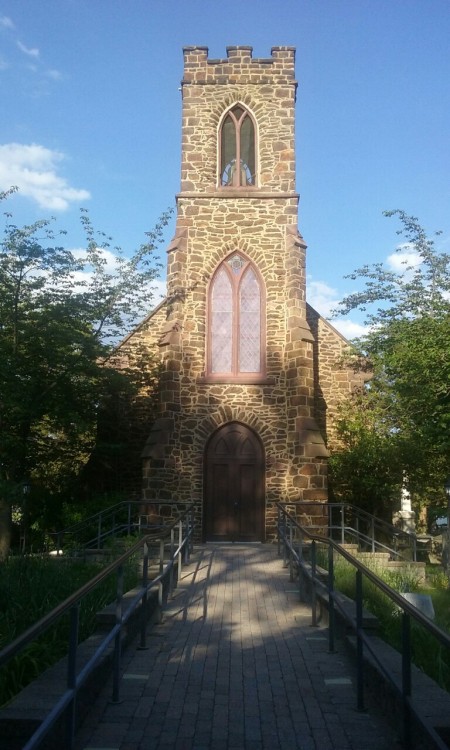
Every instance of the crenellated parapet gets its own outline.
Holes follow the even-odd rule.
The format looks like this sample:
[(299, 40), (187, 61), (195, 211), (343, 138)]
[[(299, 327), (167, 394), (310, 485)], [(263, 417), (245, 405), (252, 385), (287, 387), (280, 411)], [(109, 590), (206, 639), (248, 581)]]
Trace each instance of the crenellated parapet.
[(287, 46), (273, 46), (270, 58), (252, 58), (253, 47), (249, 46), (230, 46), (226, 48), (227, 58), (212, 59), (208, 58), (208, 47), (200, 46), (188, 46), (183, 49), (184, 57), (184, 76), (182, 84), (208, 84), (251, 83), (259, 85), (263, 83), (288, 83), (296, 85), (295, 76), (295, 47)]

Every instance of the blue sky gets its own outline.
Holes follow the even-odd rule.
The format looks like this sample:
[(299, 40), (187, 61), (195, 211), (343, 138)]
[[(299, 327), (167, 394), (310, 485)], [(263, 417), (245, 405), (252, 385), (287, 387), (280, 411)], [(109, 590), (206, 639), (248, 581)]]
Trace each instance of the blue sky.
[[(254, 57), (269, 57), (272, 45), (292, 45), (297, 47), (297, 188), (300, 194), (299, 227), (307, 243), (308, 300), (324, 315), (356, 285), (343, 277), (362, 264), (388, 260), (398, 243), (396, 220), (382, 217), (382, 210), (400, 208), (418, 217), (428, 231), (442, 230), (437, 247), (450, 252), (450, 0), (218, 0), (0, 0), (0, 191), (15, 183), (22, 191), (9, 202), (18, 224), (56, 215), (59, 227), (69, 230), (67, 245), (78, 248), (83, 242), (78, 220), (80, 207), (88, 208), (96, 228), (108, 232), (126, 252), (139, 245), (179, 190), (182, 46), (208, 45), (210, 57), (226, 57), (226, 46), (238, 44), (252, 45)], [(356, 314), (337, 326), (349, 336), (356, 334), (362, 319)]]

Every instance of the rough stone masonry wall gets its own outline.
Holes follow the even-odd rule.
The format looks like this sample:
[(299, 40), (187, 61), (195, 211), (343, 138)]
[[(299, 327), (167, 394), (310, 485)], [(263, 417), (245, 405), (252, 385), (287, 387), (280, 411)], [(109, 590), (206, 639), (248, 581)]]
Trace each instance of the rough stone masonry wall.
[(316, 384), (315, 388), (316, 408), (316, 417), (322, 431), (327, 437), (327, 444), (331, 451), (338, 446), (335, 428), (335, 422), (340, 404), (354, 393), (356, 389), (360, 389), (368, 378), (367, 373), (354, 371), (348, 358), (351, 347), (348, 341), (326, 320), (315, 311), (311, 306), (307, 304), (307, 318), (315, 340), (314, 349), (315, 373)]
[[(271, 59), (252, 60), (250, 48), (229, 48), (227, 60), (208, 60), (206, 48), (186, 48), (183, 85), (182, 176), (176, 235), (168, 254), (168, 321), (179, 334), (169, 338), (163, 354), (165, 369), (162, 382), (160, 418), (148, 442), (145, 469), (145, 498), (151, 499), (195, 500), (200, 521), (203, 498), (203, 460), (205, 444), (216, 428), (235, 419), (252, 427), (262, 439), (266, 455), (267, 526), (273, 524), (273, 501), (289, 498), (326, 500), (326, 470), (322, 440), (306, 445), (314, 414), (314, 362), (313, 339), (306, 321), (304, 245), (297, 232), (297, 196), (295, 192), (294, 111), (295, 96), (294, 49), (274, 48)], [(263, 384), (211, 383), (205, 377), (206, 329), (208, 283), (217, 265), (230, 253), (240, 251), (252, 260), (263, 277), (266, 292), (267, 378)], [(254, 115), (257, 126), (258, 159), (257, 188), (238, 189), (218, 187), (218, 135), (222, 114), (235, 102), (243, 102)]]

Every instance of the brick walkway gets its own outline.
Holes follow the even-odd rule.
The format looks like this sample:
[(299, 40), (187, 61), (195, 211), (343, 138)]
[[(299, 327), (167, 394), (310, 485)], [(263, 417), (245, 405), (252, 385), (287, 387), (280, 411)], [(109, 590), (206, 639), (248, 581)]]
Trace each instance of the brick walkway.
[(369, 713), (358, 713), (351, 671), (344, 654), (327, 652), (327, 630), (310, 626), (310, 610), (298, 602), (298, 594), (272, 545), (212, 545), (197, 548), (164, 615), (163, 622), (149, 630), (147, 651), (128, 650), (123, 659), (124, 677), (121, 688), (122, 703), (110, 704), (111, 686), (106, 685), (91, 718), (87, 719), (77, 736), (76, 750), (266, 750), (300, 748), (304, 750), (391, 750), (400, 748), (393, 733), (381, 719)]

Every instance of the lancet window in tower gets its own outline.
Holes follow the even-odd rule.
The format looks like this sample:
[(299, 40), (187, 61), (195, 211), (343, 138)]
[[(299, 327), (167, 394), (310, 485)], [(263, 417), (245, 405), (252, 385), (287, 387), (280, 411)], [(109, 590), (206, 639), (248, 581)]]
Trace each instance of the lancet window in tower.
[(213, 278), (210, 288), (209, 311), (209, 341), (208, 374), (244, 378), (248, 376), (261, 375), (263, 371), (263, 294), (262, 285), (256, 270), (248, 260), (236, 253), (220, 265)]
[(235, 105), (228, 113), (222, 123), (220, 134), (220, 182), (221, 186), (234, 187), (255, 186), (256, 161), (255, 154), (255, 126), (249, 112), (240, 105)]

